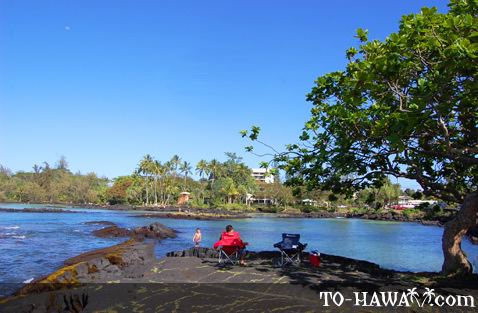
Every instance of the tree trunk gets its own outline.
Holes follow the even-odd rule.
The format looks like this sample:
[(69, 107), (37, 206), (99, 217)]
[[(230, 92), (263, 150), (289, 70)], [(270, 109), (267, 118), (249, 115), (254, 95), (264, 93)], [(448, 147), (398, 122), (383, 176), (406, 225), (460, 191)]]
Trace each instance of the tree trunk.
[(159, 204), (158, 203), (157, 194), (157, 176), (155, 176), (154, 179), (154, 190), (155, 196), (154, 194), (155, 201), (155, 205)]
[(149, 180), (147, 176), (146, 177), (146, 205), (150, 204), (149, 203), (149, 195), (148, 190), (149, 186), (148, 181)]
[(442, 268), (442, 270), (445, 274), (454, 275), (468, 274), (472, 272), (472, 266), (461, 248), (461, 242), (468, 229), (476, 225), (477, 224), (478, 204), (478, 191), (470, 194), (466, 197), (460, 210), (454, 219), (446, 223), (442, 240), (442, 248), (444, 256), (444, 262)]

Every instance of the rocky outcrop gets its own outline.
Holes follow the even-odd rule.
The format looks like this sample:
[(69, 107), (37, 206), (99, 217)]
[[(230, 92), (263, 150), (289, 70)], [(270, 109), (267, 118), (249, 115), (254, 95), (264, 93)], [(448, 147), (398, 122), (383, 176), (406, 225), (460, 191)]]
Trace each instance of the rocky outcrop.
[(133, 236), (143, 238), (151, 238), (158, 239), (171, 238), (175, 238), (176, 236), (176, 231), (160, 223), (156, 222), (147, 226), (136, 228), (131, 232), (133, 232)]
[(113, 226), (117, 225), (115, 223), (108, 221), (89, 221), (91, 222), (86, 222), (83, 224), (88, 225), (100, 225)]
[(439, 227), (443, 226), (443, 223), (439, 221), (423, 220), (422, 220), (419, 222), (423, 225), (428, 226), (441, 226)]
[(120, 244), (110, 247), (91, 251), (66, 260), (63, 267), (51, 274), (36, 280), (22, 288), (16, 293), (19, 295), (58, 289), (67, 286), (73, 286), (85, 283), (97, 283), (113, 281), (126, 278), (142, 278), (146, 271), (156, 259), (154, 255), (154, 242), (139, 242), (135, 240), (129, 240)]
[(162, 224), (156, 222), (148, 226), (140, 227), (133, 229), (128, 229), (119, 227), (115, 225), (96, 230), (92, 233), (96, 236), (105, 238), (118, 237), (131, 237), (137, 239), (141, 239), (148, 238), (157, 239), (174, 238), (176, 237), (176, 233), (173, 229), (169, 228)]
[(93, 231), (93, 235), (103, 238), (122, 237), (128, 237), (132, 235), (132, 231), (128, 229), (124, 228), (121, 228), (115, 225)]

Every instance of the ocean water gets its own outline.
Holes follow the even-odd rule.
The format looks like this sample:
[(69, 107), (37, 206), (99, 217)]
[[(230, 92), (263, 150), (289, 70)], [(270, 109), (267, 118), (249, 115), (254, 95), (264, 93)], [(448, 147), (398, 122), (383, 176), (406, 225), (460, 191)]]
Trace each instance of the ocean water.
[[(160, 241), (154, 249), (158, 258), (164, 256), (167, 252), (186, 249), (192, 246), (192, 238), (196, 227), (201, 228), (203, 237), (202, 246), (211, 247), (227, 224), (232, 224), (241, 234), (242, 238), (250, 243), (248, 250), (273, 250), (273, 244), (281, 240), (281, 232), (301, 233), (301, 241), (308, 244), (307, 250), (317, 250), (321, 252), (374, 262), (385, 268), (404, 271), (439, 271), (443, 260), (441, 245), (442, 228), (411, 223), (359, 220), (361, 219), (284, 219), (269, 217), (262, 217), (224, 221), (206, 221), (131, 217), (139, 211), (117, 211), (63, 207), (65, 209), (77, 211), (79, 213), (20, 213), (0, 212), (0, 284), (18, 284), (49, 273), (60, 267), (64, 260), (84, 252), (113, 245), (121, 242), (126, 239), (97, 238), (91, 234), (93, 230), (105, 227), (101, 225), (86, 225), (87, 221), (111, 221), (122, 227), (134, 227), (147, 225), (157, 221), (178, 231), (178, 238)], [(473, 246), (467, 239), (461, 244), (477, 271), (478, 263), (478, 246)], [(21, 209), (27, 207), (44, 207), (44, 205), (10, 204), (0, 203), (0, 207)]]

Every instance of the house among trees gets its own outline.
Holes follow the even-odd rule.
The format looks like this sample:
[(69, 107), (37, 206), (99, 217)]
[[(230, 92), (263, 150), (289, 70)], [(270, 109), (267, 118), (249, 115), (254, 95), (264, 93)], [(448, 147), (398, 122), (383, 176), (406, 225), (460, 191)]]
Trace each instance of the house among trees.
[(246, 196), (246, 204), (249, 205), (255, 204), (258, 205), (277, 205), (278, 201), (276, 199), (269, 197), (265, 197), (257, 196), (248, 193)]
[(302, 205), (311, 206), (317, 206), (318, 204), (319, 203), (315, 200), (309, 199), (305, 199), (301, 200), (301, 202)]
[(436, 204), (438, 202), (435, 200), (416, 200), (409, 196), (399, 196), (398, 198), (398, 202), (396, 206), (392, 206), (393, 209), (393, 207), (402, 208), (414, 208), (422, 204), (427, 203), (430, 205)]
[(188, 192), (181, 192), (178, 199), (178, 205), (184, 205), (188, 203), (190, 199), (190, 195), (192, 195)]

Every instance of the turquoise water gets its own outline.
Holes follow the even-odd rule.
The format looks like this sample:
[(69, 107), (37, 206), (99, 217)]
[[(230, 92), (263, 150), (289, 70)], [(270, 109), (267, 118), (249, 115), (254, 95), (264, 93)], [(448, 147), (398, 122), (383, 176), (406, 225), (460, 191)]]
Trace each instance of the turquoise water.
[[(10, 213), (0, 212), (0, 283), (17, 283), (46, 274), (61, 266), (65, 259), (90, 250), (110, 246), (126, 239), (107, 239), (94, 237), (90, 232), (104, 226), (98, 225), (85, 225), (84, 222), (105, 220), (113, 222), (123, 227), (131, 227), (142, 226), (157, 221), (179, 231), (177, 238), (164, 240), (156, 246), (156, 254), (159, 258), (170, 251), (187, 249), (192, 246), (192, 237), (196, 227), (201, 227), (203, 235), (203, 246), (211, 247), (226, 224), (231, 223), (241, 234), (244, 240), (250, 242), (249, 250), (273, 250), (273, 244), (280, 240), (282, 232), (301, 233), (302, 242), (308, 243), (308, 250), (316, 250), (320, 252), (370, 261), (378, 264), (384, 268), (407, 271), (439, 271), (443, 260), (441, 249), (442, 228), (411, 223), (360, 220), (356, 219), (285, 219), (266, 217), (226, 221), (207, 221), (141, 218), (131, 217), (136, 211), (114, 211), (91, 209), (65, 208), (81, 212), (72, 214), (46, 213)], [(478, 247), (465, 240), (462, 246), (475, 266), (475, 272), (478, 265)], [(0, 207), (16, 208), (35, 207), (44, 207), (44, 205), (10, 204), (0, 203)]]

